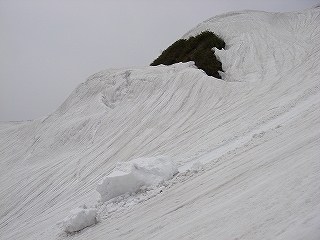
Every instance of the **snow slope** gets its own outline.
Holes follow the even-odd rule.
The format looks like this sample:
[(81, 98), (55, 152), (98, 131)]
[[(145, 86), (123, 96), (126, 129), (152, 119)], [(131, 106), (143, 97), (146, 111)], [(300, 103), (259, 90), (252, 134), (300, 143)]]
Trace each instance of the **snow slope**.
[[(0, 123), (1, 188), (0, 193), (0, 239), (233, 239), (319, 239), (320, 231), (320, 29), (320, 6), (291, 13), (272, 13), (252, 11), (231, 12), (208, 19), (187, 33), (185, 37), (207, 30), (213, 31), (226, 40), (227, 48), (216, 52), (225, 69), (224, 80), (209, 77), (195, 67), (192, 62), (165, 66), (110, 69), (94, 74), (84, 83), (78, 86), (57, 111), (41, 119), (24, 123)], [(104, 202), (99, 201), (99, 194), (96, 190), (97, 184), (110, 173), (118, 162), (123, 162), (142, 157), (151, 157), (159, 155), (169, 156), (178, 167), (180, 173), (160, 185), (143, 188), (135, 193), (129, 193)], [(71, 210), (84, 204), (97, 210), (101, 218), (99, 223), (74, 234), (68, 234), (59, 228), (58, 222), (67, 217)]]

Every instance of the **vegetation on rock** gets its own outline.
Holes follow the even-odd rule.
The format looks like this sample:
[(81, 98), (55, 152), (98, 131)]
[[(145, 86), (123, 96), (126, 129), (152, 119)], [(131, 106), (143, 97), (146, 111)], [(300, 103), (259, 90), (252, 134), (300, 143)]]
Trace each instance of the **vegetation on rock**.
[(188, 39), (180, 39), (175, 42), (165, 50), (163, 51), (161, 55), (150, 64), (152, 66), (156, 66), (162, 64), (166, 65), (170, 65), (175, 63), (182, 62), (194, 61), (196, 66), (200, 69), (204, 70), (208, 76), (212, 76), (217, 78), (221, 78), (219, 71), (223, 71), (221, 62), (215, 57), (213, 48), (221, 49), (225, 47), (225, 43), (220, 37), (216, 36), (213, 32), (205, 31), (198, 35), (193, 37), (193, 36)]

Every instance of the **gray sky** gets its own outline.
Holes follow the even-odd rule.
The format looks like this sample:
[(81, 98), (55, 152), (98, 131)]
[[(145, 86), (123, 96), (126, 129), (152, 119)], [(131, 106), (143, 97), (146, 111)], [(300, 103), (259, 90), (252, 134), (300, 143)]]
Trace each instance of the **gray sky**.
[(101, 70), (112, 68), (139, 66), (147, 66), (167, 47), (199, 23), (215, 15), (231, 11), (249, 9), (276, 12), (292, 11), (310, 7), (320, 2), (318, 0), (172, 0), (55, 0), (0, 0), (0, 121), (12, 121), (34, 119), (50, 114), (70, 95), (77, 85), (85, 81), (87, 77)]

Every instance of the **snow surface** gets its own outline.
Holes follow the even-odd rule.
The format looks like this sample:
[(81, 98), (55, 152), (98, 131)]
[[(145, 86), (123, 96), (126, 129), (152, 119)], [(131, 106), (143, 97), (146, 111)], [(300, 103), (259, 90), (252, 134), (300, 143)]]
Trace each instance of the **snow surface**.
[[(0, 123), (1, 188), (0, 193), (0, 239), (251, 239), (319, 239), (320, 233), (320, 79), (320, 10), (317, 6), (309, 9), (288, 13), (272, 13), (253, 11), (234, 12), (216, 16), (201, 23), (183, 37), (194, 35), (204, 30), (211, 30), (221, 36), (227, 43), (226, 49), (216, 51), (225, 72), (222, 80), (207, 76), (190, 62), (165, 66), (110, 69), (94, 74), (76, 88), (67, 100), (54, 113), (40, 119), (23, 123)], [(98, 183), (106, 177), (119, 162), (127, 162), (132, 159), (153, 157), (160, 155), (169, 156), (178, 167), (180, 173), (158, 185), (145, 186), (134, 192), (129, 192), (102, 202), (96, 190)], [(96, 209), (100, 222), (75, 233), (66, 233), (57, 223), (69, 216), (69, 211), (84, 204), (90, 209)]]

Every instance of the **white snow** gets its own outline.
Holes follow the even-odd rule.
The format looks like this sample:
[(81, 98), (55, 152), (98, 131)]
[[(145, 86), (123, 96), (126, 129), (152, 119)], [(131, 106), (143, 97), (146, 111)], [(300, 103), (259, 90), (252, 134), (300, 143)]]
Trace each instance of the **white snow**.
[(70, 215), (68, 216), (59, 223), (62, 227), (64, 231), (68, 233), (72, 233), (78, 231), (95, 224), (98, 222), (97, 210), (93, 208), (89, 208), (88, 210), (84, 204), (84, 206), (76, 208), (70, 211)]
[[(0, 235), (2, 239), (245, 239), (319, 239), (320, 186), (320, 10), (317, 6), (309, 9), (287, 13), (273, 13), (253, 11), (234, 12), (216, 16), (201, 23), (183, 37), (194, 35), (205, 30), (214, 31), (226, 41), (226, 49), (216, 50), (216, 54), (222, 61), (224, 72), (222, 80), (207, 76), (195, 67), (192, 62), (175, 64), (171, 66), (143, 67), (104, 70), (89, 77), (85, 83), (79, 85), (65, 102), (54, 113), (40, 119), (23, 123), (0, 123)], [(84, 204), (91, 207), (74, 210), (69, 216), (70, 210)], [(94, 217), (102, 220), (92, 226)], [(66, 227), (61, 229), (57, 224), (60, 220)], [(160, 159), (153, 156), (169, 156)]]
[(127, 193), (133, 193), (139, 190), (141, 187), (146, 186), (157, 185), (162, 182), (171, 179), (178, 171), (178, 170), (171, 158), (163, 156), (156, 156), (158, 157), (146, 158), (140, 158), (136, 159), (126, 162), (119, 162), (111, 173), (108, 175), (98, 184), (97, 189), (101, 196), (101, 201), (107, 201), (113, 198), (121, 195)]

